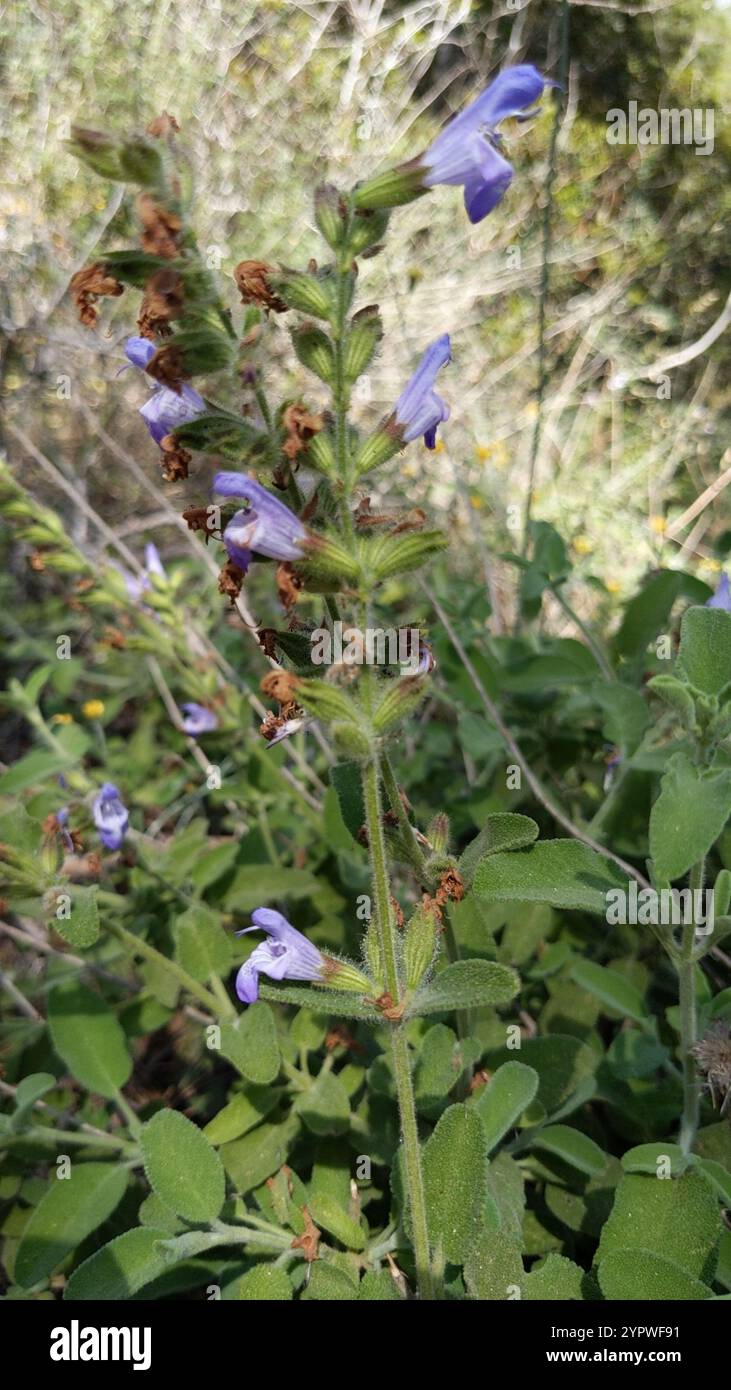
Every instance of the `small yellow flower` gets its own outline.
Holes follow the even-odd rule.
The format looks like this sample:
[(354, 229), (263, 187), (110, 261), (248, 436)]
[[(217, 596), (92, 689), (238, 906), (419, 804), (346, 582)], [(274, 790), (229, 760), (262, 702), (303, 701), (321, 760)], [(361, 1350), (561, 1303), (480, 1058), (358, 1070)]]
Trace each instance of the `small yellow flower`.
[(582, 555), (587, 555), (591, 553), (594, 547), (592, 543), (588, 537), (584, 535), (580, 535), (575, 537), (572, 543), (573, 547), (577, 554)]
[(73, 716), (69, 713), (60, 713), (53, 715), (50, 722), (53, 724), (67, 725), (74, 722)]
[(101, 700), (97, 699), (90, 699), (83, 704), (82, 708), (82, 712), (86, 718), (93, 719), (99, 719), (104, 714), (105, 706)]
[(486, 461), (491, 455), (493, 451), (493, 445), (476, 445), (476, 452), (477, 458), (481, 461)]
[(444, 443), (441, 439), (437, 439), (434, 448), (432, 452), (440, 453), (444, 451)]
[(471, 507), (476, 510), (480, 510), (484, 505), (483, 499), (476, 493), (471, 493), (469, 498)]
[(666, 518), (660, 515), (654, 515), (649, 518), (649, 525), (651, 530), (657, 535), (662, 535), (665, 533), (667, 526)]
[(717, 560), (713, 558), (707, 558), (704, 562), (704, 568), (712, 573), (717, 574), (722, 571), (722, 564)]
[(610, 593), (614, 594), (619, 593), (621, 588), (620, 584), (616, 579), (610, 578), (605, 581), (606, 588)]

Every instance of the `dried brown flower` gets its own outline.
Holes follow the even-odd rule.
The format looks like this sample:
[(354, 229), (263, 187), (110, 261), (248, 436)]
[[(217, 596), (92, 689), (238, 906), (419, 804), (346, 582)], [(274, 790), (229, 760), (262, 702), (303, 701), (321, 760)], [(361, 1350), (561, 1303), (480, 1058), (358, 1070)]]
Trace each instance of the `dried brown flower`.
[(313, 415), (308, 412), (305, 406), (300, 403), (294, 403), (287, 406), (283, 414), (282, 423), (287, 435), (282, 447), (285, 455), (291, 462), (295, 461), (301, 453), (305, 452), (310, 439), (323, 428), (325, 418), (321, 414)]
[(181, 315), (184, 305), (184, 290), (182, 277), (173, 269), (165, 269), (157, 272), (149, 279), (145, 287), (137, 322), (140, 335), (153, 341), (158, 336), (167, 336), (171, 331), (170, 322)]
[(123, 293), (125, 287), (109, 273), (103, 262), (97, 262), (75, 273), (70, 282), (70, 288), (81, 323), (88, 327), (94, 327), (99, 319), (95, 306), (98, 299), (104, 296), (116, 297)]
[(191, 453), (180, 445), (173, 435), (167, 435), (160, 442), (161, 453), (160, 460), (164, 481), (173, 482), (185, 479), (189, 476), (189, 465), (192, 457)]
[(175, 258), (178, 254), (178, 240), (182, 227), (182, 221), (178, 214), (170, 211), (157, 202), (150, 193), (142, 193), (137, 200), (137, 210), (142, 226), (140, 241), (143, 250), (149, 254), (169, 259)]
[(239, 263), (234, 270), (234, 277), (244, 304), (256, 304), (268, 311), (285, 312), (288, 307), (284, 301), (274, 293), (269, 283), (268, 276), (274, 271), (274, 267), (262, 261), (254, 260), (246, 260)]
[(161, 114), (152, 120), (148, 125), (146, 129), (146, 133), (155, 138), (168, 138), (180, 131), (179, 123), (173, 115), (164, 110)]

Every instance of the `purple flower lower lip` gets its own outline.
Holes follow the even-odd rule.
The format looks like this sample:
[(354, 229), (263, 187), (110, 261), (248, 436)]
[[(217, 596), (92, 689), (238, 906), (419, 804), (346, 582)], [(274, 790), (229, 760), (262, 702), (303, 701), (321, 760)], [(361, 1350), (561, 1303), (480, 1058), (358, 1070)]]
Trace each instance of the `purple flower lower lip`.
[(260, 907), (252, 913), (252, 926), (236, 934), (241, 935), (258, 930), (266, 932), (267, 940), (259, 944), (240, 968), (236, 977), (236, 989), (239, 999), (245, 1003), (253, 1003), (258, 997), (259, 987), (258, 976), (262, 973), (273, 979), (322, 980), (326, 972), (326, 962), (320, 951), (278, 911)]
[(721, 576), (719, 583), (715, 592), (710, 599), (708, 599), (705, 606), (712, 608), (717, 608), (731, 612), (731, 586), (728, 575), (724, 572)]
[(439, 369), (451, 360), (451, 347), (449, 335), (444, 334), (427, 348), (418, 367), (396, 403), (395, 410), (395, 421), (403, 430), (403, 442), (408, 443), (423, 434), (427, 447), (434, 449), (436, 441), (437, 426), (449, 418), (450, 409), (432, 388)]
[[(158, 443), (176, 428), (206, 412), (205, 401), (194, 388), (184, 385), (178, 393), (168, 387), (157, 385), (153, 389), (148, 401), (139, 410), (153, 439)], [(156, 351), (155, 345), (146, 339), (134, 337), (127, 340), (125, 352), (130, 363), (144, 370)]]
[(465, 206), (472, 223), (480, 222), (501, 200), (513, 176), (512, 167), (495, 146), (500, 141), (496, 128), (503, 119), (523, 113), (538, 100), (547, 81), (533, 65), (525, 64), (506, 68), (466, 109), (453, 119), (432, 143), (420, 161), (427, 171), (423, 181), (426, 187), (442, 184), (463, 185)]
[(288, 507), (253, 479), (236, 472), (221, 472), (214, 477), (214, 491), (222, 495), (245, 499), (248, 505), (236, 513), (225, 528), (223, 539), (230, 556), (236, 564), (245, 569), (251, 551), (281, 561), (293, 561), (303, 558), (302, 546), (307, 536), (307, 529)]
[(195, 737), (201, 734), (214, 731), (218, 726), (218, 718), (210, 709), (195, 702), (187, 702), (181, 706), (184, 716), (182, 723), (183, 730), (191, 737)]
[(128, 826), (129, 817), (128, 812), (122, 801), (117, 787), (110, 783), (104, 783), (93, 803), (92, 810), (94, 822), (105, 847), (111, 850), (117, 850), (121, 845)]

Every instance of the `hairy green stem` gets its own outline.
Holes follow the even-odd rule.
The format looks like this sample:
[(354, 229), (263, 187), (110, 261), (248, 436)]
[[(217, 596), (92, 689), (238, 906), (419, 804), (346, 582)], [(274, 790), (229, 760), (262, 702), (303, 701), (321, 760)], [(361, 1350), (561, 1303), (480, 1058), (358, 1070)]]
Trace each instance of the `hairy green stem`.
[[(677, 964), (679, 989), (681, 1051), (684, 1098), (679, 1143), (685, 1153), (691, 1152), (699, 1123), (700, 1105), (700, 1086), (692, 1050), (697, 1040), (697, 1020), (695, 942), (695, 914), (693, 909), (692, 920), (683, 927), (680, 954)], [(691, 900), (695, 905), (695, 893), (703, 887), (706, 860), (702, 859), (691, 870), (689, 884), (692, 896)]]
[(413, 826), (409, 820), (398, 786), (388, 754), (384, 751), (381, 755), (381, 771), (384, 788), (392, 809), (396, 815), (405, 849), (409, 855), (410, 862), (421, 884), (426, 884), (426, 863), (425, 856), (417, 841)]
[[(430, 1258), (425, 1195), (417, 1122), (408, 1045), (402, 1024), (396, 1024), (391, 1031), (392, 1053), (404, 1150), (407, 1198), (411, 1219), (418, 1288), (422, 1298), (432, 1300), (437, 1296)], [(401, 997), (396, 950), (395, 933), (385, 843), (382, 825), (378, 758), (374, 755), (363, 769), (363, 788), (368, 838), (373, 876), (373, 895), (386, 985), (393, 1002), (397, 1004)]]

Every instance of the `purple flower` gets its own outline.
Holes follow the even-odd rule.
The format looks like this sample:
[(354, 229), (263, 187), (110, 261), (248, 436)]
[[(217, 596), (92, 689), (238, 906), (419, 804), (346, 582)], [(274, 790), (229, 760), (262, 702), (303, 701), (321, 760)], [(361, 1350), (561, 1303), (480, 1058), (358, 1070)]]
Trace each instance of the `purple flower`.
[(265, 908), (259, 908), (252, 913), (252, 927), (236, 934), (241, 935), (257, 930), (265, 931), (268, 939), (258, 945), (240, 968), (236, 977), (236, 992), (242, 1002), (249, 1004), (258, 998), (258, 977), (261, 972), (273, 979), (322, 980), (325, 976), (326, 962), (320, 951), (279, 912)]
[(246, 499), (247, 506), (236, 513), (224, 530), (223, 540), (232, 561), (245, 571), (253, 552), (282, 561), (300, 560), (303, 555), (302, 545), (307, 536), (307, 529), (288, 507), (258, 483), (247, 476), (237, 472), (219, 472), (214, 479), (214, 491), (223, 495)]
[(495, 146), (501, 141), (495, 127), (504, 119), (521, 113), (539, 98), (547, 81), (534, 66), (526, 64), (506, 68), (482, 94), (448, 124), (423, 155), (420, 162), (428, 171), (422, 182), (429, 188), (438, 184), (463, 185), (465, 207), (472, 224), (481, 221), (501, 200), (513, 176), (513, 168)]
[(706, 606), (713, 608), (717, 608), (731, 612), (731, 588), (728, 575), (724, 572), (721, 576), (717, 589), (710, 599), (706, 601)]
[(106, 848), (114, 851), (120, 847), (127, 829), (129, 817), (128, 812), (121, 800), (119, 791), (114, 784), (105, 783), (94, 800), (92, 810), (94, 822), (100, 834), (101, 839)]
[(419, 660), (416, 672), (417, 675), (426, 675), (431, 673), (436, 667), (436, 661), (431, 648), (427, 643), (421, 640), (419, 644)]
[(139, 575), (133, 575), (121, 567), (118, 567), (124, 580), (128, 595), (134, 602), (139, 602), (144, 592), (151, 589), (150, 575), (154, 575), (164, 581), (168, 580), (157, 549), (153, 542), (149, 542), (145, 547), (145, 566)]
[(182, 726), (185, 733), (192, 737), (215, 730), (218, 726), (218, 718), (210, 709), (196, 702), (188, 702), (181, 706), (185, 716), (182, 722)]
[(449, 335), (444, 334), (427, 348), (418, 367), (396, 403), (395, 410), (395, 421), (403, 430), (403, 442), (407, 444), (423, 434), (427, 448), (435, 448), (437, 426), (449, 418), (449, 408), (432, 388), (439, 369), (451, 360), (451, 347)]
[[(206, 412), (206, 406), (202, 397), (192, 387), (185, 385), (177, 392), (168, 387), (156, 384), (148, 400), (139, 410), (153, 439), (158, 443), (176, 428)], [(125, 344), (125, 354), (132, 365), (145, 369), (157, 349), (153, 343), (144, 338), (132, 337)]]

